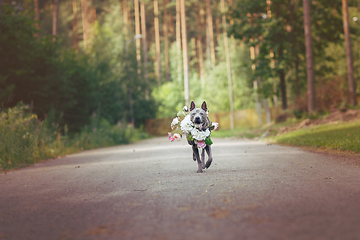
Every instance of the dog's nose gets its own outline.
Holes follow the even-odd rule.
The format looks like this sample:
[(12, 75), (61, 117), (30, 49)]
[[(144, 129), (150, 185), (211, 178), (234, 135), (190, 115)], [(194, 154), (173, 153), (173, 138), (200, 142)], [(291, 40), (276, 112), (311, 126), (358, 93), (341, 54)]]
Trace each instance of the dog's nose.
[(195, 117), (195, 123), (200, 123), (201, 121), (200, 122), (200, 117)]

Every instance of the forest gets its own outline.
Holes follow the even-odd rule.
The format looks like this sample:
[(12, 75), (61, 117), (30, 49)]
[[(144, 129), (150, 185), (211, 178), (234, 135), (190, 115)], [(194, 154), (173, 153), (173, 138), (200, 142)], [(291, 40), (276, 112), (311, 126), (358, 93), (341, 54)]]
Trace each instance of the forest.
[[(267, 101), (270, 106), (298, 114), (308, 114), (312, 111), (323, 112), (346, 105), (356, 105), (356, 94), (360, 91), (356, 83), (360, 76), (360, 29), (359, 20), (360, 2), (353, 0), (286, 0), (221, 0), (217, 1), (169, 0), (158, 1), (140, 0), (0, 0), (0, 98), (2, 112), (21, 103), (26, 104), (39, 119), (46, 119), (70, 133), (78, 133), (94, 119), (103, 120), (112, 125), (123, 123), (139, 128), (144, 126), (146, 119), (172, 117), (190, 101), (200, 102), (206, 100), (211, 112), (222, 112), (252, 108), (259, 102)], [(308, 109), (309, 95), (305, 33), (304, 29), (305, 1), (309, 4), (309, 11), (313, 60), (313, 109)], [(352, 47), (353, 85), (349, 84), (343, 12), (345, 2), (348, 13), (349, 34)]]

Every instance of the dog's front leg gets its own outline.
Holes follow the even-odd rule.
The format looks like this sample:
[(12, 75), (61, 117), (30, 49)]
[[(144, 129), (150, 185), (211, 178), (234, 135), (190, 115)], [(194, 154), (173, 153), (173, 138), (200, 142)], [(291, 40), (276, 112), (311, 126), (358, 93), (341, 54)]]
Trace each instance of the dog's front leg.
[[(211, 146), (209, 145), (208, 144), (205, 148), (206, 152), (207, 150), (208, 157), (208, 161), (206, 163), (205, 167), (208, 168), (209, 168), (211, 164), (213, 159), (212, 157)], [(204, 161), (205, 163), (205, 158)]]
[(202, 165), (202, 169), (205, 169), (205, 149), (202, 149), (201, 158)]
[(198, 149), (196, 145), (194, 145), (192, 146), (193, 150), (193, 154), (194, 153), (198, 164), (198, 168), (197, 173), (201, 173), (203, 172), (202, 169), (202, 163), (200, 158)]

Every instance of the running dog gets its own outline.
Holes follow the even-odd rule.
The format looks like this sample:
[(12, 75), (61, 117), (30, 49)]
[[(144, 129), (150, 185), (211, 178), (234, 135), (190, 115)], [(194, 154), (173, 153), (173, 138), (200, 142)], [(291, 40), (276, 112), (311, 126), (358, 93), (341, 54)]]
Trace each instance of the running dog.
[[(196, 109), (195, 104), (192, 100), (190, 108), (190, 120), (199, 131), (205, 131), (206, 129), (213, 130), (214, 128), (207, 116), (207, 106), (205, 101), (202, 103), (201, 108), (197, 108)], [(202, 149), (201, 158), (200, 158), (198, 146), (199, 142), (195, 140), (188, 140), (189, 145), (192, 145), (193, 155), (193, 160), (198, 162), (198, 168), (197, 173), (203, 173), (202, 169), (209, 168), (211, 164), (213, 159), (212, 157), (211, 146), (207, 145), (203, 148)], [(208, 158), (208, 159), (205, 165), (205, 151), (207, 152)]]

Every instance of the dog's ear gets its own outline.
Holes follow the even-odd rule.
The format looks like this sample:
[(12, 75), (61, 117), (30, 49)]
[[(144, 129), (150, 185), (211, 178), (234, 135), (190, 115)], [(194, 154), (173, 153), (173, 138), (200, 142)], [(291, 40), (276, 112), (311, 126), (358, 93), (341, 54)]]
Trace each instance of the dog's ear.
[(205, 111), (207, 111), (207, 106), (205, 100), (202, 104), (201, 108)]
[(193, 111), (191, 110), (195, 109), (195, 104), (192, 100), (190, 107), (190, 111)]

